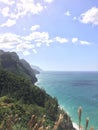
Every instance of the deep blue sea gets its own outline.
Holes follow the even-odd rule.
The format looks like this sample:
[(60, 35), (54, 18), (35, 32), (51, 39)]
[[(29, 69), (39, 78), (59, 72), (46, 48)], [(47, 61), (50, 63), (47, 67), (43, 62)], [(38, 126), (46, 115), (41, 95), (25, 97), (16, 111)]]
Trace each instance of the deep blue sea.
[(54, 97), (57, 97), (58, 100), (60, 105), (68, 112), (73, 122), (76, 122), (78, 125), (78, 116), (77, 112), (80, 105), (81, 106), (83, 110), (82, 115), (82, 125), (86, 125), (85, 124), (86, 117), (89, 117), (89, 126), (94, 126), (95, 130), (98, 130), (98, 72), (42, 72), (37, 76), (38, 80), (37, 85), (42, 88), (46, 90), (47, 93)]

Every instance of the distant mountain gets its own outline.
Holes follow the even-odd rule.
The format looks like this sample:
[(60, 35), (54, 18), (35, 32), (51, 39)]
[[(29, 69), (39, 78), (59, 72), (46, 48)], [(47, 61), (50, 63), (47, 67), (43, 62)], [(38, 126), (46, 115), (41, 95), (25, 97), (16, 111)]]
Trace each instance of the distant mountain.
[(32, 69), (36, 70), (34, 71), (42, 72), (43, 71), (40, 67), (33, 65), (31, 65)]
[(4, 51), (2, 50), (0, 50), (0, 55), (4, 53)]
[(31, 66), (30, 66), (28, 62), (23, 59), (19, 59), (19, 56), (14, 52), (5, 52), (1, 50), (0, 51), (0, 68), (3, 69), (8, 70), (15, 73), (16, 74), (23, 76), (24, 76), (32, 81), (33, 85), (37, 80), (37, 79), (35, 75), (35, 73), (36, 75), (35, 70), (33, 70)]

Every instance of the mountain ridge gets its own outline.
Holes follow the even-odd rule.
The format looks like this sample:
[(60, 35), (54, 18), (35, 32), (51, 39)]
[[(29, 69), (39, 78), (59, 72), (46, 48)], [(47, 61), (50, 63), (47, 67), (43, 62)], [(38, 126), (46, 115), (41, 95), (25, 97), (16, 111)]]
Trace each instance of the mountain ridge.
[(5, 52), (2, 50), (0, 50), (0, 68), (7, 70), (8, 70), (17, 74), (20, 75), (24, 76), (31, 80), (33, 84), (36, 82), (37, 82), (36, 73), (39, 73), (39, 71), (36, 71), (32, 69), (32, 68), (26, 60), (22, 59), (20, 59), (18, 55), (16, 54), (18, 53), (12, 52)]

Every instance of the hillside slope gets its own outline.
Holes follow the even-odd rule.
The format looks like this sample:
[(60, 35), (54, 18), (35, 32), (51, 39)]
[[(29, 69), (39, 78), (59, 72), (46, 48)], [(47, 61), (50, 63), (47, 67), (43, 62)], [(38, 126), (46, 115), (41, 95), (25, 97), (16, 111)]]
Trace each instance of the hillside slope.
[(1, 50), (0, 51), (0, 68), (7, 70), (8, 70), (15, 73), (16, 74), (23, 76), (24, 76), (32, 81), (33, 85), (37, 80), (37, 79), (35, 75), (35, 72), (31, 67), (28, 62), (22, 59), (19, 59), (19, 56), (14, 52), (5, 52)]
[[(65, 128), (68, 128), (70, 130), (75, 130), (72, 125), (71, 119), (70, 118), (64, 111), (60, 110), (58, 106), (58, 102), (56, 98), (53, 98), (47, 94), (44, 90), (39, 88), (39, 87), (33, 85), (30, 80), (28, 80), (21, 76), (17, 76), (17, 75), (11, 72), (3, 70), (0, 70), (0, 123), (0, 127), (7, 127), (7, 124), (4, 124), (9, 121), (10, 116), (12, 116), (14, 117), (10, 119), (12, 123), (11, 122), (11, 126), (13, 126), (13, 130), (16, 130), (18, 124), (18, 130), (20, 130), (20, 127), (22, 127), (22, 130), (26, 130), (28, 126), (28, 122), (33, 114), (35, 116), (37, 117), (36, 122), (42, 121), (42, 118), (44, 114), (45, 116), (45, 122), (42, 123), (43, 126), (44, 124), (44, 127), (51, 126), (51, 130), (55, 127), (55, 123), (57, 119), (58, 120), (58, 127), (54, 130), (65, 130)], [(21, 120), (15, 124), (14, 118), (15, 118), (17, 114), (19, 120), (20, 118)], [(61, 113), (63, 116), (62, 120), (61, 118)], [(58, 118), (60, 118), (59, 121)], [(25, 125), (24, 123), (25, 121)], [(60, 114), (60, 117), (59, 116)]]

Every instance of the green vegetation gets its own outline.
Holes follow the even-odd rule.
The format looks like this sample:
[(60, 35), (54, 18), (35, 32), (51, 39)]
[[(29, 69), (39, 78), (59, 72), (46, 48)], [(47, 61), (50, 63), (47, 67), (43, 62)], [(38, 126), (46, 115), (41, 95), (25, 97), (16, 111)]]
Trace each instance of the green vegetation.
[[(46, 90), (41, 89), (38, 87), (34, 85), (33, 85), (31, 81), (21, 76), (19, 76), (11, 72), (4, 70), (0, 70), (0, 127), (4, 129), (8, 127), (8, 123), (9, 124), (11, 124), (9, 127), (13, 127), (13, 130), (21, 130), (19, 129), (26, 130), (28, 127), (28, 121), (30, 121), (32, 115), (34, 115), (38, 118), (36, 118), (36, 122), (38, 122), (41, 120), (42, 120), (43, 115), (46, 115), (45, 121), (43, 124), (43, 126), (47, 127), (50, 125), (52, 129), (54, 127), (54, 123), (58, 120), (59, 116), (62, 112), (59, 108), (58, 106), (58, 102), (56, 98), (53, 98), (44, 91)], [(67, 121), (65, 120), (68, 120), (68, 115), (66, 114), (63, 112), (62, 116), (67, 115), (67, 116), (64, 117), (63, 123)], [(72, 124), (70, 119), (70, 125), (73, 129)], [(59, 127), (61, 128), (57, 130), (63, 130), (62, 126)], [(67, 124), (68, 123), (65, 123), (65, 128)], [(72, 129), (71, 129), (69, 130), (74, 130)], [(60, 123), (60, 120), (59, 121)], [(5, 128), (4, 127), (5, 125)]]
[(0, 68), (2, 68), (2, 69), (10, 71), (14, 73), (23, 77), (23, 76), (28, 79), (32, 81), (33, 85), (37, 80), (37, 79), (35, 75), (35, 71), (33, 70), (29, 64), (29, 63), (22, 59), (19, 59), (19, 56), (14, 52), (5, 52), (1, 50), (0, 51)]

